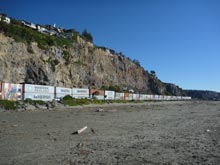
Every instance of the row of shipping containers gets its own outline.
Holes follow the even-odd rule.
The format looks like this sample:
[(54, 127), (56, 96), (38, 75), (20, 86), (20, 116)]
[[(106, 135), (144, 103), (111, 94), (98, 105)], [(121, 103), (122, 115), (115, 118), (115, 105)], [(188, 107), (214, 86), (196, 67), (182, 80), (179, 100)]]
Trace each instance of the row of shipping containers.
[(67, 95), (69, 95), (73, 97), (78, 99), (81, 98), (95, 98), (99, 100), (188, 100), (192, 97), (174, 96), (152, 95), (143, 94), (129, 93), (122, 93), (113, 91), (83, 88), (70, 88), (58, 87), (41, 85), (27, 84), (20, 84), (4, 83), (0, 83), (0, 99), (15, 100), (23, 100), (28, 99), (37, 100), (50, 101), (54, 99), (60, 99)]

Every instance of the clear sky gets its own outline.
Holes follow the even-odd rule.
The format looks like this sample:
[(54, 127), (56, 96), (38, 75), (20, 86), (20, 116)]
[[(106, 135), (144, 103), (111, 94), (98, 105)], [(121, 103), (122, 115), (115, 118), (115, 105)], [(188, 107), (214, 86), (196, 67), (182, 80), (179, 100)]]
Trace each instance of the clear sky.
[(92, 34), (96, 45), (108, 47), (122, 53), (128, 57), (138, 60), (147, 71), (155, 70), (157, 75), (162, 81), (174, 83), (179, 86), (185, 89), (196, 89), (211, 90), (220, 92), (220, 0), (64, 0), (60, 1), (52, 0), (0, 0), (0, 12), (6, 13), (10, 17), (35, 23), (56, 25), (65, 28), (73, 28), (80, 32), (86, 29)]

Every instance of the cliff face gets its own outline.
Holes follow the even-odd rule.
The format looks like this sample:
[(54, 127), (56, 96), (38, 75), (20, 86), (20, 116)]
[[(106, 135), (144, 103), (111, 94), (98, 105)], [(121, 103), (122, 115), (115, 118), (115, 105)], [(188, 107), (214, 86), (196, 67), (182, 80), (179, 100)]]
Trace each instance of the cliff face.
[(87, 87), (100, 88), (103, 86), (117, 86), (121, 89), (133, 89), (137, 92), (143, 92), (151, 94), (165, 94), (166, 92), (173, 94), (181, 93), (181, 89), (177, 88), (174, 92), (173, 88), (169, 89), (158, 79), (147, 72), (142, 68), (124, 56), (110, 52), (108, 49), (103, 49), (95, 47), (92, 43), (86, 41), (79, 37), (77, 38), (77, 42), (70, 47), (55, 47), (53, 46), (49, 47), (45, 50), (39, 48), (36, 42), (32, 42), (28, 44), (20, 42), (16, 42), (11, 38), (6, 36), (2, 33), (0, 33), (0, 81), (19, 83), (25, 83), (49, 85), (68, 87)]

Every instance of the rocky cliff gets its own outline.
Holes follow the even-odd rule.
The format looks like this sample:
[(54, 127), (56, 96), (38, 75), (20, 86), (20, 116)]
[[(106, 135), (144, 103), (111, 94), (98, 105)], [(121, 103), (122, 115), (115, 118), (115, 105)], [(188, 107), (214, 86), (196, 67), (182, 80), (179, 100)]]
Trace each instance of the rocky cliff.
[[(112, 87), (120, 91), (132, 89), (136, 92), (155, 94), (163, 94), (180, 95), (182, 94), (182, 90), (174, 85), (161, 82), (156, 76), (151, 74), (146, 71), (139, 65), (123, 55), (113, 52), (109, 49), (104, 48), (100, 48), (85, 40), (79, 36), (76, 37), (76, 41), (69, 46), (60, 46), (48, 45), (42, 49), (38, 42), (33, 41), (29, 42), (22, 42), (16, 41), (16, 38), (8, 36), (3, 29), (0, 33), (0, 81), (19, 83), (23, 83), (38, 84), (59, 86), (66, 87), (86, 87), (99, 88), (103, 87), (107, 88)], [(41, 35), (47, 35), (46, 33)]]

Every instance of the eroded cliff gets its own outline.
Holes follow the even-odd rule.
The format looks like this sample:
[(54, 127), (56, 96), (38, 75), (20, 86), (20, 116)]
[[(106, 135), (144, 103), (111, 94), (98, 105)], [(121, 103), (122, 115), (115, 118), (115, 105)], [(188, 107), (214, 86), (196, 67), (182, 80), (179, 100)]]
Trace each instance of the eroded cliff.
[(168, 94), (177, 95), (181, 94), (181, 89), (175, 86), (175, 90), (159, 80), (155, 75), (151, 75), (141, 67), (125, 56), (112, 52), (108, 49), (99, 48), (93, 45), (93, 43), (86, 41), (79, 36), (77, 36), (77, 40), (69, 46), (47, 46), (46, 49), (38, 48), (40, 47), (37, 42), (19, 42), (1, 32), (0, 35), (0, 81), (19, 83), (23, 83), (40, 84), (67, 87), (90, 87), (94, 88), (109, 87), (117, 87), (120, 91), (132, 89), (137, 92), (153, 94)]

